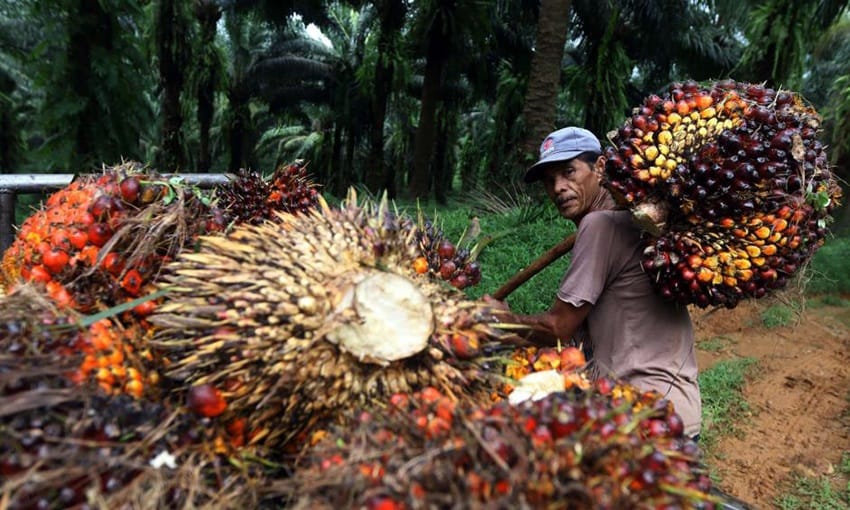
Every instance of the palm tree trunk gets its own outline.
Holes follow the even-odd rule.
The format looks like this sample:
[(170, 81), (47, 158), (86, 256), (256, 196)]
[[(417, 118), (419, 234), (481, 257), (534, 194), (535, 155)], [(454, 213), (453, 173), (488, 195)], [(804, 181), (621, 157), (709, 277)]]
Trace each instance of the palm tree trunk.
[(111, 49), (112, 33), (113, 28), (110, 18), (97, 2), (93, 3), (87, 0), (77, 0), (72, 16), (73, 21), (70, 25), (70, 34), (68, 46), (68, 57), (67, 78), (75, 95), (83, 102), (84, 106), (77, 119), (74, 152), (69, 163), (71, 168), (80, 169), (96, 164), (95, 157), (95, 143), (91, 127), (99, 122), (96, 102), (91, 96), (94, 89), (91, 64), (92, 48), (100, 46), (107, 51)]
[(241, 80), (231, 85), (228, 95), (231, 120), (230, 119), (229, 134), (230, 160), (228, 167), (230, 172), (237, 172), (241, 169), (248, 169), (248, 160), (247, 140), (248, 125), (250, 121), (250, 113), (248, 107), (248, 96), (245, 90), (246, 85)]
[(9, 173), (15, 173), (14, 167), (19, 146), (18, 139), (18, 135), (14, 127), (11, 102), (0, 97), (0, 174)]
[(442, 116), (441, 114), (438, 122), (436, 146), (434, 160), (434, 184), (435, 198), (438, 203), (444, 205), (447, 203), (447, 195), (451, 191), (452, 167), (452, 162), (449, 157), (449, 143), (451, 127), (454, 122), (454, 115), (446, 112), (444, 107)]
[(346, 130), (345, 145), (345, 149), (342, 168), (342, 189), (344, 190), (353, 184), (358, 180), (354, 174), (354, 156), (355, 142), (354, 131), (350, 125)]
[(204, 173), (209, 172), (211, 165), (210, 130), (214, 113), (214, 104), (215, 86), (217, 79), (217, 65), (214, 44), (217, 23), (221, 16), (221, 12), (216, 2), (212, 0), (198, 0), (195, 5), (195, 13), (201, 27), (200, 45), (202, 53), (198, 65), (202, 67), (200, 71), (202, 78), (197, 85), (197, 117), (199, 124), (199, 141), (198, 172)]
[(405, 4), (402, 0), (385, 0), (374, 2), (380, 13), (380, 31), (377, 44), (377, 59), (373, 85), (372, 108), (372, 122), (369, 128), (369, 153), (365, 179), (366, 184), (369, 189), (376, 192), (381, 188), (386, 189), (390, 198), (395, 198), (395, 184), (384, 160), (384, 127), (388, 100), (394, 73), (394, 66), (390, 56), (393, 43), (404, 22)]
[(419, 123), (414, 144), (414, 160), (413, 171), (409, 185), (410, 198), (425, 198), (429, 193), (429, 184), (431, 180), (429, 172), (433, 154), (436, 127), (435, 118), (437, 107), (440, 101), (440, 89), (442, 85), (443, 71), (448, 54), (441, 28), (442, 24), (438, 19), (434, 24), (428, 46), (421, 104)]
[(343, 181), (341, 160), (342, 146), (342, 127), (337, 123), (334, 127), (331, 156), (329, 181), (332, 185), (332, 193), (341, 193), (343, 189)]
[(230, 160), (228, 166), (228, 172), (235, 173), (242, 169), (250, 168), (248, 164), (249, 150), (247, 138), (251, 119), (248, 105), (249, 97), (249, 86), (247, 82), (249, 51), (245, 47), (243, 41), (244, 24), (248, 22), (244, 16), (239, 16), (231, 6), (227, 12), (225, 27), (232, 45), (232, 73), (229, 77), (228, 99), (229, 109), (228, 143), (230, 154)]
[(560, 83), (560, 74), (572, 0), (541, 0), (540, 12), (535, 43), (535, 50), (532, 57), (530, 73), (522, 118), (524, 122), (526, 136), (520, 146), (528, 159), (535, 159), (539, 145), (543, 139), (554, 128), (556, 101)]
[(159, 165), (167, 171), (175, 171), (183, 168), (185, 161), (183, 153), (182, 125), (183, 121), (180, 103), (180, 97), (185, 79), (184, 70), (187, 59), (186, 24), (177, 0), (160, 0), (157, 13), (157, 48), (159, 60), (160, 85), (163, 91), (162, 104), (162, 152), (159, 159)]

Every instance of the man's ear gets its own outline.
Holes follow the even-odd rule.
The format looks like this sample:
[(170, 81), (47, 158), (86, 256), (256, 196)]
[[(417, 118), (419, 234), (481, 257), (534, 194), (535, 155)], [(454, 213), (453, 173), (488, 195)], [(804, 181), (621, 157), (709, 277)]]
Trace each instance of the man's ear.
[(595, 162), (593, 170), (600, 178), (604, 177), (605, 169), (606, 159), (604, 155), (600, 155)]

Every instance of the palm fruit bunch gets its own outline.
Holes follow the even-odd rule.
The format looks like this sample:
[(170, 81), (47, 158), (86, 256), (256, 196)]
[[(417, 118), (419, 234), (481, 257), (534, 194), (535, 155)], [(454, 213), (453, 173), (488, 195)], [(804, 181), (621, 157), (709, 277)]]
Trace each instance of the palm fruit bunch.
[[(160, 265), (171, 258), (200, 233), (223, 230), (221, 216), (205, 204), (207, 200), (175, 178), (168, 181), (132, 162), (106, 168), (100, 175), (81, 177), (48, 198), (43, 208), (25, 220), (12, 245), (3, 255), (3, 275), (10, 288), (19, 282), (35, 282), (44, 285), (51, 297), (59, 304), (87, 313), (112, 307), (147, 294), (153, 289), (152, 282)], [(137, 305), (132, 311), (136, 317), (143, 318), (153, 310), (152, 302)]]
[(279, 213), (278, 222), (238, 226), (226, 236), (201, 238), (201, 247), (197, 253), (182, 252), (166, 269), (161, 284), (172, 289), (151, 320), (158, 328), (152, 344), (166, 352), (170, 364), (165, 374), (179, 387), (190, 387), (187, 399), (199, 393), (205, 414), (223, 420), (246, 419), (248, 444), (273, 448), (283, 446), (308, 428), (332, 419), (347, 408), (382, 400), (397, 392), (409, 392), (432, 385), (460, 399), (488, 398), (486, 379), (489, 368), (479, 361), (506, 333), (496, 327), (498, 312), (483, 302), (469, 301), (458, 291), (415, 270), (419, 249), (411, 218), (390, 211), (386, 200), (360, 202), (352, 190), (339, 208), (331, 208), (320, 196), (318, 208), (303, 214)]
[(255, 494), (246, 489), (248, 480), (268, 475), (267, 471), (243, 460), (238, 467), (223, 455), (234, 450), (227, 442), (235, 439), (236, 427), (216, 428), (209, 420), (182, 407), (122, 393), (102, 391), (102, 379), (76, 380), (89, 355), (79, 346), (88, 331), (74, 311), (58, 308), (40, 288), (26, 284), (7, 296), (0, 297), (0, 474), (0, 506), (8, 510), (78, 508), (256, 508)]
[(86, 326), (73, 340), (64, 342), (61, 348), (69, 352), (79, 352), (85, 355), (78, 370), (69, 375), (76, 383), (94, 379), (108, 392), (126, 392), (138, 398), (158, 381), (153, 352), (145, 342), (149, 326), (146, 320), (157, 304), (153, 282), (160, 267), (201, 233), (221, 230), (224, 226), (215, 210), (206, 204), (206, 198), (181, 183), (177, 177), (167, 180), (135, 163), (126, 163), (104, 169), (100, 175), (81, 177), (48, 198), (43, 208), (24, 221), (12, 245), (3, 255), (3, 275), (12, 296), (23, 285), (35, 286), (43, 290), (60, 308), (85, 314), (106, 313), (107, 317)]
[(728, 80), (703, 86), (693, 81), (672, 84), (667, 94), (648, 96), (619, 130), (608, 135), (614, 145), (606, 150), (607, 187), (620, 205), (631, 209), (636, 219), (653, 237), (647, 240), (642, 264), (662, 295), (688, 305), (735, 307), (741, 298), (758, 298), (784, 285), (823, 242), (831, 213), (842, 193), (829, 167), (825, 147), (818, 138), (821, 122), (819, 115), (797, 93)]
[(127, 508), (232, 507), (255, 508), (254, 494), (244, 489), (247, 478), (261, 475), (253, 466), (245, 465), (240, 469), (225, 469), (231, 465), (214, 454), (214, 432), (202, 418), (164, 404), (123, 394), (107, 395), (91, 382), (75, 384), (69, 374), (77, 373), (86, 355), (68, 346), (75, 341), (81, 328), (72, 326), (75, 318), (59, 309), (37, 288), (25, 286), (11, 295), (0, 298), (0, 490), (1, 507), (11, 510), (75, 508)]
[(75, 359), (75, 365), (61, 373), (70, 383), (81, 384), (96, 383), (105, 394), (123, 393), (139, 398), (158, 381), (158, 373), (150, 368), (152, 364), (152, 355), (148, 349), (135, 347), (143, 344), (144, 334), (138, 325), (123, 326), (113, 318), (104, 318), (83, 323), (83, 318), (72, 310), (65, 308), (58, 308), (52, 299), (41, 289), (30, 283), (17, 288), (14, 292), (6, 296), (0, 296), (0, 336), (5, 347), (5, 354), (12, 356), (26, 355), (32, 349), (30, 345), (35, 344), (39, 352), (50, 353)]
[(419, 245), (421, 255), (416, 262), (416, 270), (420, 273), (429, 273), (434, 277), (447, 281), (453, 286), (459, 289), (464, 289), (478, 284), (481, 279), (481, 271), (479, 263), (475, 259), (475, 251), (457, 245), (448, 239), (439, 227), (435, 226), (433, 221), (426, 219), (420, 214), (417, 226), (417, 241)]
[(586, 389), (591, 385), (586, 374), (581, 371), (586, 365), (586, 360), (582, 351), (574, 347), (549, 347), (525, 346), (514, 349), (505, 365), (505, 376), (511, 381), (502, 385), (502, 393), (508, 394), (515, 389), (516, 382), (533, 373), (548, 371), (557, 371), (563, 376), (565, 389), (575, 387)]
[(311, 451), (310, 465), (296, 472), (289, 486), (299, 508), (354, 508), (379, 509), (430, 508), (549, 508), (594, 509), (633, 508), (715, 508), (709, 476), (699, 466), (697, 445), (684, 437), (682, 421), (657, 393), (643, 393), (601, 378), (592, 389), (554, 393), (543, 399), (514, 406), (503, 401), (488, 407), (458, 405), (435, 388), (425, 388), (410, 395), (393, 395), (389, 406), (357, 414), (353, 426), (332, 429), (324, 441)]
[(318, 185), (312, 181), (307, 171), (307, 165), (300, 160), (291, 164), (279, 166), (268, 179), (260, 173), (252, 171), (242, 170), (230, 181), (217, 189), (220, 205), (225, 214), (227, 222), (237, 224), (245, 223), (256, 224), (266, 220), (275, 220), (275, 211), (293, 213), (303, 213), (316, 207), (318, 195)]

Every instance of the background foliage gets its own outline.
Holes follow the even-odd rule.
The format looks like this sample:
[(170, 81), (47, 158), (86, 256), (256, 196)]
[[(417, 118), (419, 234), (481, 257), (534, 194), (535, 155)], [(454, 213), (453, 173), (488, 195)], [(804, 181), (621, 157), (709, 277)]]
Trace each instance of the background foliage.
[[(671, 81), (733, 78), (800, 90), (825, 117), (824, 137), (839, 175), (846, 179), (850, 149), (850, 70), (846, 65), (850, 44), (847, 0), (750, 0), (738, 3), (721, 0), (576, 0), (568, 2), (529, 0), (422, 0), (282, 1), (260, 0), (0, 0), (0, 173), (87, 172), (123, 158), (140, 160), (166, 171), (234, 172), (243, 167), (270, 173), (279, 163), (304, 158), (327, 192), (338, 195), (351, 184), (387, 190), (391, 197), (433, 199), (444, 205), (450, 198), (515, 182), (538, 142), (528, 134), (571, 124), (585, 125), (603, 139), (645, 95), (663, 91)], [(560, 62), (553, 84), (555, 104), (529, 105), (543, 100), (549, 81), (534, 61)], [(563, 24), (548, 9), (569, 4), (567, 23)], [(563, 48), (539, 39), (559, 35)]]

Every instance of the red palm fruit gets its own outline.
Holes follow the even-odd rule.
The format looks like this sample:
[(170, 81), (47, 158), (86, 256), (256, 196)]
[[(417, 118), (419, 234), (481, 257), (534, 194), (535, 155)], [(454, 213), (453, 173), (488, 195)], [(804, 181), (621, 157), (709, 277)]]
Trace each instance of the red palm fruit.
[(454, 333), (451, 337), (451, 349), (455, 356), (461, 359), (472, 359), (480, 354), (480, 345), (478, 337), (472, 332), (466, 333)]
[(51, 273), (55, 274), (59, 273), (68, 266), (69, 257), (68, 253), (61, 249), (56, 247), (54, 247), (45, 253), (42, 257), (42, 261), (44, 265)]
[(464, 273), (460, 273), (451, 278), (450, 283), (454, 287), (462, 290), (469, 286), (471, 282), (470, 278)]
[(30, 271), (30, 280), (42, 283), (46, 283), (52, 280), (50, 273), (45, 266), (39, 264), (33, 266)]
[(122, 180), (119, 186), (122, 198), (125, 202), (133, 204), (138, 199), (141, 187), (139, 179), (134, 176), (129, 176)]
[(451, 260), (447, 260), (442, 262), (439, 269), (440, 276), (445, 280), (450, 280), (454, 274), (457, 269), (456, 264)]
[(187, 405), (189, 409), (198, 414), (205, 417), (215, 417), (221, 415), (225, 410), (227, 406), (226, 402), (221, 392), (216, 388), (208, 383), (202, 385), (194, 386), (188, 391), (187, 398)]
[(106, 223), (94, 223), (89, 226), (87, 233), (89, 242), (94, 246), (101, 247), (112, 237), (113, 233), (112, 229)]
[(440, 241), (438, 248), (438, 252), (439, 256), (443, 259), (449, 259), (455, 256), (456, 250), (455, 245), (446, 239)]
[(560, 353), (560, 370), (573, 370), (582, 367), (586, 364), (586, 360), (582, 351), (574, 347), (568, 347), (562, 349)]
[(139, 272), (135, 269), (130, 269), (124, 276), (121, 281), (121, 287), (133, 296), (137, 296), (140, 292), (144, 281)]
[(102, 264), (107, 271), (114, 276), (120, 275), (124, 268), (125, 264), (124, 260), (118, 253), (114, 252), (109, 252), (104, 258)]

